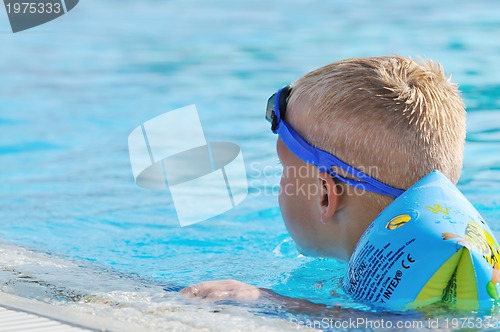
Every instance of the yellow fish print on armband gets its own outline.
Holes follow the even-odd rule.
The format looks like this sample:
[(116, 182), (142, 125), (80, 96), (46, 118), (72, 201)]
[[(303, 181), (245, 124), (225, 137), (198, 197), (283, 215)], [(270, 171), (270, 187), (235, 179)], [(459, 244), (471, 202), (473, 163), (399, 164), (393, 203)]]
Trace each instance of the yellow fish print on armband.
[(398, 228), (404, 225), (410, 221), (412, 219), (410, 215), (408, 214), (402, 214), (392, 218), (386, 225), (386, 229), (393, 230)]
[(443, 240), (448, 240), (457, 239), (457, 243), (460, 244), (469, 249), (474, 249), (481, 254), (488, 263), (493, 267), (500, 262), (500, 249), (494, 237), (483, 228), (474, 222), (468, 222), (464, 236), (446, 232), (442, 234)]
[(493, 236), (477, 224), (473, 222), (469, 222), (467, 226), (465, 234), (463, 237), (452, 233), (442, 232), (443, 240), (457, 240), (457, 243), (469, 249), (478, 251), (493, 268), (491, 280), (486, 284), (486, 290), (491, 299), (500, 300), (500, 296), (496, 286), (500, 281), (500, 271), (498, 264), (500, 261), (500, 249)]

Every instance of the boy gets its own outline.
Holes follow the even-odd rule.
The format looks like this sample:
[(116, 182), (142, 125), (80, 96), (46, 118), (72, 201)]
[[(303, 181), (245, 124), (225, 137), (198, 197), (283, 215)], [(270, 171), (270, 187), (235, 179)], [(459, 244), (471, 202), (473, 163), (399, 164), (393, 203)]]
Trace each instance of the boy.
[[(348, 59), (333, 63), (306, 74), (291, 86), (283, 88), (270, 98), (266, 117), (271, 121), (273, 132), (278, 133), (277, 152), (284, 169), (280, 185), (279, 203), (285, 224), (299, 251), (305, 255), (330, 257), (345, 261), (349, 260), (360, 237), (377, 215), (405, 190), (433, 170), (439, 170), (454, 183), (458, 181), (461, 171), (465, 138), (465, 109), (457, 87), (446, 78), (440, 65), (430, 61), (420, 63), (400, 56)], [(185, 288), (182, 292), (192, 296), (217, 299), (256, 299), (271, 292), (232, 280), (205, 282)]]

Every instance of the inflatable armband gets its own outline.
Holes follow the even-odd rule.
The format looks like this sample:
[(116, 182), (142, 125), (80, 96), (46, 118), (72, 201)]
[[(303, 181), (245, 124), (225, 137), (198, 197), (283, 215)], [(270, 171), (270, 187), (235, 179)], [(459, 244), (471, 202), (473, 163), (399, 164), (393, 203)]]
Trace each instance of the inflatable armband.
[(385, 209), (369, 226), (359, 241), (349, 262), (348, 269), (344, 284), (344, 290), (356, 300), (389, 310), (403, 310), (412, 309), (438, 302), (444, 302), (456, 308), (471, 310), (491, 308), (493, 301), (500, 298), (498, 284), (500, 280), (500, 248), (491, 230), (477, 211), (452, 183), (440, 171), (433, 171), (406, 191)]

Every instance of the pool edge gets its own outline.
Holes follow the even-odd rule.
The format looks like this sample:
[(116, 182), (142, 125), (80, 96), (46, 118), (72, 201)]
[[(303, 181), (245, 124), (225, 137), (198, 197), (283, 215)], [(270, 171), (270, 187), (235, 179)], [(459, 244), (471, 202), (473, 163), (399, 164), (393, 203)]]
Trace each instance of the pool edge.
[[(20, 315), (17, 321), (20, 325), (28, 319), (30, 315), (46, 319), (52, 322), (61, 324), (62, 327), (67, 326), (74, 329), (68, 329), (68, 331), (120, 331), (126, 332), (131, 331), (151, 331), (140, 326), (129, 323), (125, 324), (111, 319), (106, 319), (88, 314), (76, 312), (70, 309), (41, 302), (37, 300), (30, 299), (2, 292), (0, 292), (0, 307), (10, 311), (27, 314), (25, 315)], [(36, 326), (33, 326), (33, 331), (36, 331)], [(2, 320), (0, 320), (1, 327)]]

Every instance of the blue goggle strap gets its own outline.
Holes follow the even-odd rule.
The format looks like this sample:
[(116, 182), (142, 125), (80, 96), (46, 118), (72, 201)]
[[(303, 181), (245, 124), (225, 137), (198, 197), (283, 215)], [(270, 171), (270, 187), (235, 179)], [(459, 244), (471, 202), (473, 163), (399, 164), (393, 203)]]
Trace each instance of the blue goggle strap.
[[(298, 133), (279, 117), (279, 110), (277, 113), (275, 107), (275, 115), (279, 118), (278, 127), (275, 131), (280, 137), (286, 146), (299, 158), (305, 162), (313, 164), (321, 171), (326, 171), (333, 177), (356, 188), (366, 190), (396, 198), (402, 194), (404, 190), (387, 185), (371, 177), (367, 174), (344, 162), (335, 156), (323, 150), (314, 147), (304, 140)], [(355, 177), (360, 180), (350, 179), (343, 177), (332, 170), (333, 165), (337, 167), (343, 171)], [(276, 100), (279, 101), (279, 93)]]

